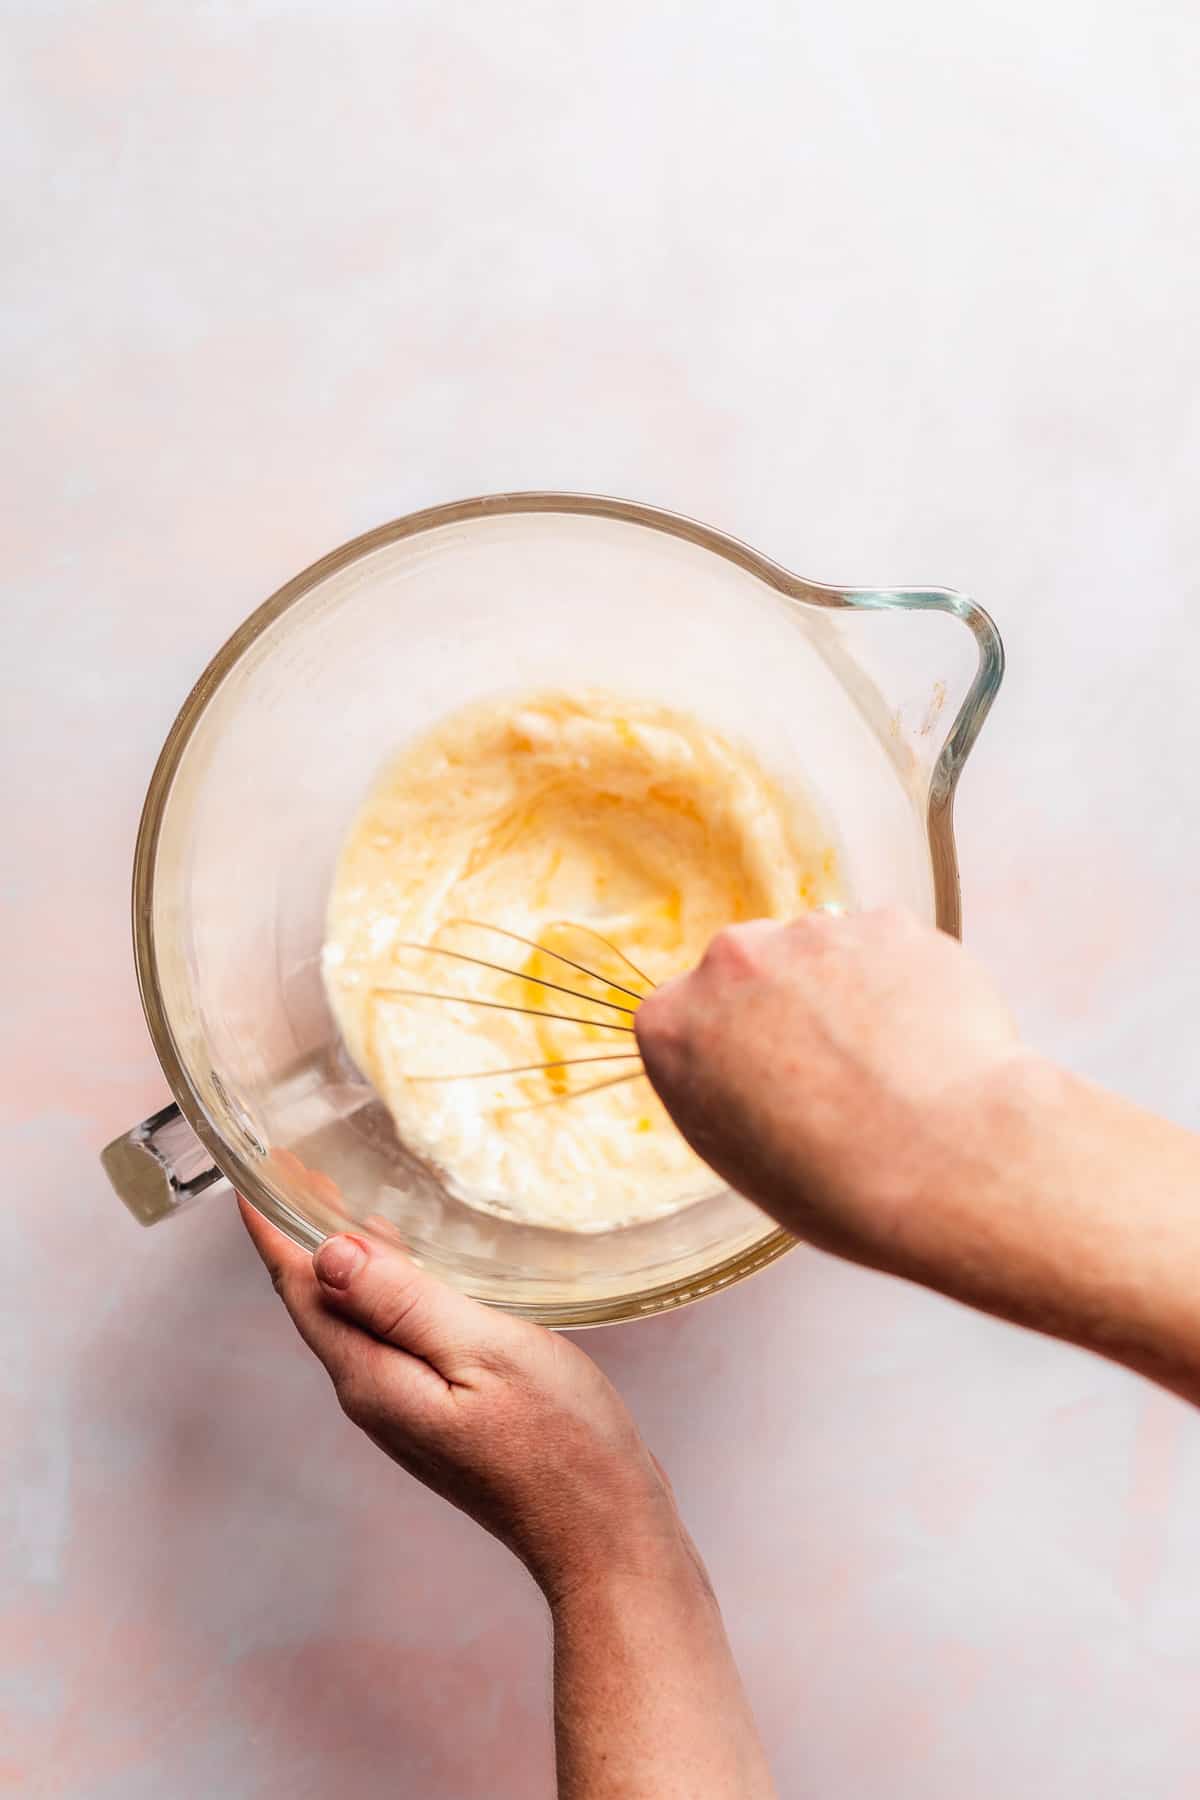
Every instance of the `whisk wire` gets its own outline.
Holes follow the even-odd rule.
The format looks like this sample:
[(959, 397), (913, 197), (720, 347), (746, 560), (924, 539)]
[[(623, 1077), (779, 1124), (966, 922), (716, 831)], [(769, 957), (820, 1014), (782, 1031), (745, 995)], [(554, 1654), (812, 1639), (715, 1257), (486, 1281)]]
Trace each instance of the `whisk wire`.
[(551, 926), (578, 931), (593, 938), (608, 949), (653, 991), (657, 985), (653, 979), (636, 964), (611, 940), (601, 934), (592, 927), (564, 920), (550, 921)]
[(471, 996), (384, 986), (377, 986), (369, 991), (369, 999), (400, 997), (421, 998), (483, 1007), (531, 1016), (590, 1026), (634, 1035), (634, 1028), (611, 1021), (592, 1019), (578, 1015), (569, 1015)]
[(548, 1106), (559, 1104), (632, 1081), (646, 1078), (644, 1070), (639, 1070), (609, 1078), (523, 1105), (504, 1108), (509, 1114), (542, 1109)]
[(642, 1059), (637, 1051), (558, 1059), (496, 1069), (467, 1071), (442, 1074), (409, 1074), (405, 1078), (412, 1082), (448, 1082), (505, 1077), (527, 1073), (535, 1073), (587, 1064), (607, 1063)]
[[(414, 950), (426, 954), (439, 955), (484, 968), (563, 994), (580, 999), (590, 1005), (603, 1006), (632, 1016), (636, 1009), (618, 1002), (594, 996), (518, 970), (514, 970), (490, 961), (437, 945), (426, 945), (407, 940), (397, 940), (393, 948)], [(604, 980), (599, 976), (592, 976), (597, 980)], [(620, 987), (621, 992), (629, 991)], [(612, 987), (618, 984), (608, 983)]]
[[(589, 978), (600, 982), (640, 1002), (645, 996), (588, 968), (584, 965), (550, 948), (536, 940), (496, 925), (466, 917), (458, 917), (445, 920), (445, 927), (466, 926), (495, 933), (527, 946), (571, 967)], [(627, 956), (617, 946), (590, 927), (575, 924), (570, 921), (550, 921), (550, 926), (582, 932), (603, 944), (640, 979), (653, 990), (657, 984)]]
[[(369, 990), (369, 1001), (404, 999), (434, 1000), (634, 1034), (633, 1025), (477, 996), (380, 985)], [(534, 985), (550, 993), (563, 994), (594, 1007), (606, 1007), (633, 1018), (636, 1008), (442, 945), (398, 939), (393, 948), (445, 957)], [(442, 1074), (415, 1074), (404, 1077), (413, 1082), (446, 1083), (462, 1080), (484, 1080), (563, 1069), (585, 1064), (642, 1061), (638, 1050), (623, 1052), (556, 1058), (498, 1069), (481, 1069)], [(491, 932), (540, 953), (640, 1005), (646, 996), (541, 943), (501, 926), (467, 918), (445, 920), (442, 929), (457, 926)], [(551, 1095), (535, 1102), (504, 1109), (513, 1114), (558, 1104), (645, 1077), (643, 1066), (634, 1070)], [(602, 944), (652, 990), (656, 984), (613, 943), (591, 927), (556, 920), (558, 927), (585, 933)]]

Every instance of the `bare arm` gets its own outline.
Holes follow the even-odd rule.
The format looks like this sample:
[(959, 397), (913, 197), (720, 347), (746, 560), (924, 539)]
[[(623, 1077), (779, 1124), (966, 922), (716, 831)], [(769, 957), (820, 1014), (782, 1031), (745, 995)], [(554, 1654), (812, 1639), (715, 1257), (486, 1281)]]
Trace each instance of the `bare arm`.
[(796, 1233), (840, 1254), (941, 1290), (959, 1300), (1106, 1354), (1200, 1401), (1200, 1139), (1051, 1066), (1021, 1045), (1011, 1018), (982, 973), (956, 942), (899, 914), (739, 926), (718, 938), (697, 971), (661, 989), (640, 1008), (636, 1025), (649, 1074), (686, 1136), (723, 1177)]
[(312, 1259), (244, 1204), (244, 1221), (298, 1330), (329, 1371), (344, 1410), (393, 1459), (494, 1533), (524, 1561), (551, 1605), (555, 1644), (555, 1716), (560, 1800), (770, 1800), (774, 1789), (704, 1568), (680, 1521), (670, 1489), (615, 1390), (585, 1354), (565, 1338), (477, 1305), (416, 1268), (403, 1253), (372, 1237), (333, 1237)]
[(560, 1800), (725, 1800), (769, 1800), (776, 1794), (706, 1575), (691, 1546), (682, 1541), (665, 1562), (638, 1575), (622, 1570), (579, 1583), (554, 1604), (556, 1733)]

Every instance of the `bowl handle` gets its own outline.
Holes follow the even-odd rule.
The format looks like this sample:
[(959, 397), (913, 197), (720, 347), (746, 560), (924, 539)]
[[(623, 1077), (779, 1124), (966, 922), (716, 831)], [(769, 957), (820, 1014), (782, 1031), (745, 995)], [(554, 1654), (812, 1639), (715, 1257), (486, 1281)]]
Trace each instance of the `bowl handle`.
[(212, 1161), (208, 1151), (173, 1102), (109, 1144), (101, 1154), (102, 1164), (115, 1191), (139, 1222), (149, 1226), (180, 1211), (214, 1186), (225, 1183), (225, 1177)]

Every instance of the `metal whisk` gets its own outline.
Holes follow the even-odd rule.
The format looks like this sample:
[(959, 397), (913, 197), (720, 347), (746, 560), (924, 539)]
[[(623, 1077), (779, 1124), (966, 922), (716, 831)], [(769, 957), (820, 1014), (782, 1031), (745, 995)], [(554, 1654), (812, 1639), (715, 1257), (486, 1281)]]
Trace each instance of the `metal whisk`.
[[(603, 996), (502, 963), (437, 944), (394, 939), (390, 949), (422, 956), (435, 956), (486, 970), (537, 987), (548, 996), (561, 995), (622, 1016), (618, 1019), (554, 1010), (552, 1000), (547, 1007), (529, 1006), (483, 996), (413, 987), (376, 986), (369, 993), (370, 1003), (394, 999), (429, 1000), (477, 1007), (631, 1035), (635, 1033), (631, 1021), (641, 1002), (658, 985), (613, 942), (592, 928), (564, 920), (550, 922), (543, 930), (577, 933), (603, 945), (620, 964), (626, 981), (618, 981), (538, 940), (488, 922), (465, 918), (446, 919), (440, 929), (471, 929), (507, 939), (605, 988)], [(488, 1080), (568, 1069), (583, 1065), (637, 1063), (636, 1068), (508, 1110), (523, 1111), (558, 1104), (645, 1077), (637, 1049), (620, 1052), (565, 1056), (499, 1068), (406, 1075), (407, 1080), (429, 1083)], [(641, 989), (627, 985), (631, 978), (642, 984)]]

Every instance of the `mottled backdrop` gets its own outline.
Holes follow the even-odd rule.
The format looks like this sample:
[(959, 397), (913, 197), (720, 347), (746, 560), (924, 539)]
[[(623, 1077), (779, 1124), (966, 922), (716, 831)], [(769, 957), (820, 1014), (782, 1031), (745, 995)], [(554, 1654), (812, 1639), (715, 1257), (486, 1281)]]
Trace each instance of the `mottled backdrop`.
[[(1006, 633), (1012, 673), (960, 791), (967, 934), (1047, 1051), (1197, 1126), (1197, 753), (1199, 16), (1191, 6), (1094, 0), (560, 3), (6, 0), (1, 122), (3, 255), (3, 1147), (8, 1187), (0, 1345), (0, 1788), (42, 1800), (545, 1799), (551, 1788), (546, 1627), (538, 1599), (500, 1549), (403, 1479), (350, 1430), (290, 1329), (224, 1200), (144, 1235), (105, 1188), (96, 1150), (164, 1094), (138, 1009), (128, 945), (127, 877), (137, 813), (157, 747), (195, 673), (241, 617), (293, 571), (360, 530), (419, 505), (480, 490), (547, 485), (618, 492), (701, 515), (818, 579), (957, 584), (988, 604)], [(670, 1470), (711, 1568), (784, 1791), (847, 1800), (1188, 1800), (1200, 1790), (1200, 1428), (1186, 1408), (1113, 1369), (803, 1251), (752, 1283), (687, 1313), (590, 1338)]]

